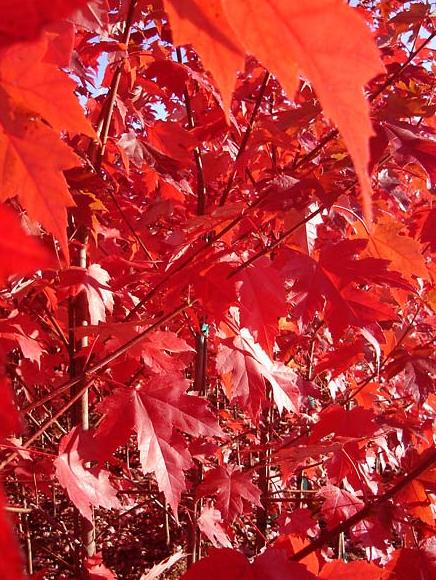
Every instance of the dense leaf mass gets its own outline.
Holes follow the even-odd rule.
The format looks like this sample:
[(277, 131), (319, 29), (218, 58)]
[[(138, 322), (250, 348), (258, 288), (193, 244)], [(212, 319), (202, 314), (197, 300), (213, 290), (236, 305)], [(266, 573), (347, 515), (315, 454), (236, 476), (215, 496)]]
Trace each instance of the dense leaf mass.
[(185, 579), (265, 580), (327, 578), (408, 579), (412, 573), (426, 580), (436, 577), (434, 529), (434, 462), (436, 289), (434, 284), (436, 144), (433, 65), (434, 21), (426, 0), (298, 0), (3, 0), (0, 12), (0, 579), (34, 578)]

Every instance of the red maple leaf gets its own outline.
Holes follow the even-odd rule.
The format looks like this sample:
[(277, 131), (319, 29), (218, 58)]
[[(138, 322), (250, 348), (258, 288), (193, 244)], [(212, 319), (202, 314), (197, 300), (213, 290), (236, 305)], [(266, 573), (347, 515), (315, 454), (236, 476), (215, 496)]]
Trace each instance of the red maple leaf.
[(334, 433), (336, 438), (354, 438), (367, 437), (373, 435), (377, 431), (378, 426), (375, 422), (376, 415), (373, 410), (365, 409), (358, 407), (348, 410), (341, 406), (337, 405), (333, 405), (328, 408), (321, 414), (320, 419), (313, 428), (310, 439), (314, 444), (327, 435)]
[(70, 499), (84, 517), (91, 521), (92, 517), (91, 506), (100, 506), (110, 509), (119, 509), (121, 505), (116, 496), (116, 491), (109, 482), (108, 472), (99, 468), (86, 466), (92, 444), (92, 439), (90, 434), (75, 427), (68, 434), (64, 436), (60, 444), (58, 457), (55, 461), (56, 477), (67, 492)]
[[(324, 109), (337, 125), (343, 135), (354, 162), (362, 189), (366, 215), (370, 217), (370, 194), (371, 188), (367, 170), (369, 151), (368, 141), (372, 133), (367, 104), (363, 92), (363, 87), (371, 78), (385, 71), (369, 30), (355, 12), (338, 0), (308, 0), (300, 1), (297, 7), (285, 0), (277, 1), (225, 0), (221, 2), (215, 1), (207, 8), (197, 0), (191, 0), (181, 5), (168, 0), (166, 5), (177, 44), (192, 44), (203, 60), (205, 67), (211, 71), (228, 105), (236, 71), (241, 69), (244, 50), (253, 55), (279, 79), (291, 99), (298, 85), (297, 71), (299, 66), (313, 83)], [(289, 55), (288, 59), (282, 59), (283, 51)], [(342, 30), (348, 30), (350, 34), (344, 35)]]
[(2, 486), (0, 486), (0, 551), (2, 555), (0, 559), (0, 577), (5, 580), (23, 580), (24, 576), (23, 571), (23, 562), (17, 541), (13, 532), (11, 523), (4, 508), (6, 504), (5, 498), (3, 494)]
[(266, 352), (269, 356), (273, 355), (274, 340), (278, 332), (278, 318), (287, 314), (286, 294), (284, 286), (283, 279), (277, 269), (273, 267), (269, 259), (264, 257), (238, 274), (235, 278), (240, 282), (238, 290), (240, 301), (240, 326), (249, 329), (254, 339)]
[(152, 376), (142, 384), (133, 388), (117, 389), (112, 396), (106, 398), (100, 409), (106, 414), (95, 435), (96, 457), (104, 461), (116, 448), (127, 441), (133, 429), (136, 430), (141, 462), (144, 473), (154, 472), (160, 489), (176, 515), (181, 494), (186, 488), (184, 472), (192, 466), (191, 456), (181, 432), (189, 434), (195, 437), (204, 436), (208, 437), (221, 436), (221, 431), (205, 402), (198, 397), (184, 394), (188, 387), (187, 381), (175, 376), (166, 375), (158, 381)]
[(260, 499), (260, 489), (252, 483), (250, 475), (230, 466), (221, 466), (207, 472), (204, 480), (197, 489), (197, 493), (198, 497), (215, 495), (217, 499), (217, 506), (226, 520), (232, 521), (237, 516), (244, 512), (244, 501), (250, 504), (261, 506)]
[(319, 578), (335, 580), (347, 580), (350, 578), (354, 578), (357, 580), (376, 580), (384, 577), (384, 571), (373, 564), (365, 561), (359, 561), (345, 562), (341, 560), (330, 562), (323, 566)]
[(35, 38), (47, 24), (60, 20), (86, 4), (88, 0), (24, 0), (18, 4), (13, 0), (5, 0), (2, 4), (2, 17), (0, 27), (0, 46), (10, 44), (14, 42), (26, 40)]
[(199, 561), (182, 576), (182, 580), (202, 580), (208, 577), (217, 580), (313, 580), (317, 577), (307, 570), (304, 565), (289, 560), (285, 550), (270, 548), (255, 558), (254, 562), (251, 564), (244, 555), (237, 551), (224, 548), (225, 549), (211, 549), (208, 556)]
[(60, 274), (60, 284), (61, 294), (74, 297), (83, 292), (86, 296), (90, 324), (95, 325), (106, 320), (106, 310), (112, 313), (113, 307), (113, 297), (111, 288), (108, 285), (110, 277), (107, 271), (102, 268), (99, 264), (91, 264), (87, 269), (76, 267), (63, 270)]
[(301, 393), (297, 376), (293, 370), (281, 363), (271, 360), (258, 344), (254, 342), (249, 332), (245, 329), (241, 329), (240, 334), (233, 339), (226, 339), (220, 344), (216, 362), (218, 371), (225, 377), (228, 373), (230, 378), (227, 393), (230, 400), (236, 400), (256, 423), (258, 420), (262, 404), (266, 399), (266, 380), (271, 386), (274, 399), (281, 413), (285, 407), (288, 411), (299, 412)]
[(407, 549), (405, 548), (394, 551), (392, 560), (388, 563), (384, 578), (394, 578), (400, 580), (406, 580), (412, 569), (419, 579), (431, 580), (436, 573), (435, 537), (428, 539), (422, 543), (419, 549)]
[(365, 248), (367, 240), (348, 240), (321, 248), (318, 260), (305, 254), (289, 249), (282, 250), (278, 259), (277, 267), (281, 264), (283, 272), (292, 284), (294, 311), (305, 323), (310, 322), (316, 313), (322, 313), (326, 322), (334, 337), (339, 339), (348, 326), (363, 328), (370, 323), (376, 321), (391, 320), (395, 318), (395, 313), (391, 306), (381, 300), (381, 296), (374, 287), (370, 291), (358, 288), (358, 285), (394, 285), (406, 288), (410, 288), (400, 275), (387, 270), (388, 261), (371, 258), (357, 259), (356, 256)]
[(317, 495), (324, 498), (320, 513), (327, 523), (328, 527), (333, 527), (348, 519), (362, 509), (365, 505), (364, 501), (360, 499), (350, 492), (330, 484), (324, 486), (318, 491)]

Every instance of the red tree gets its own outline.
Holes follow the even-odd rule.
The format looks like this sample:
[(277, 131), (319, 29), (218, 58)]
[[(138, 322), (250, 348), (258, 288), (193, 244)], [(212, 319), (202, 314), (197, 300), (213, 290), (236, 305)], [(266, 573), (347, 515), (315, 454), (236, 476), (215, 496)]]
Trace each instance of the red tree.
[(434, 35), (429, 3), (394, 0), (362, 0), (348, 4), (338, 0), (29, 0), (4, 2), (0, 24), (0, 291), (0, 578), (37, 578), (137, 578), (155, 564), (147, 579), (173, 567), (173, 577), (218, 579), (409, 578), (412, 569), (428, 580), (436, 574), (432, 500), (436, 454), (432, 440), (436, 292), (434, 288), (435, 212), (432, 205), (436, 175), (431, 45)]

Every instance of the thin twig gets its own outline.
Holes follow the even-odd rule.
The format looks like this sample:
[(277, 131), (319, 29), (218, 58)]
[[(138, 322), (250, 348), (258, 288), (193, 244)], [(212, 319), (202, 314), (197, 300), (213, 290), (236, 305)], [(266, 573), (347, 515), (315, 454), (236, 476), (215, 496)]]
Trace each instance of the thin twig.
[(237, 162), (245, 151), (247, 145), (254, 127), (254, 123), (267, 88), (268, 82), (270, 78), (270, 73), (267, 71), (264, 76), (257, 98), (247, 126), (239, 147), (235, 161), (233, 170), (228, 180), (225, 190), (224, 190), (219, 202), (219, 206), (223, 206), (225, 203), (232, 188), (237, 171)]
[(13, 506), (8, 505), (4, 506), (5, 511), (13, 513), (20, 513), (27, 514), (32, 512), (33, 511), (31, 508), (27, 508), (19, 506)]
[[(99, 145), (96, 152), (95, 167), (100, 170), (108, 138), (110, 125), (111, 123), (119, 86), (123, 69), (123, 63), (120, 63), (117, 68), (112, 79), (105, 111), (104, 113), (104, 117), (99, 124), (98, 131), (101, 143)], [(122, 42), (126, 47), (126, 51), (130, 38), (131, 32), (136, 6), (138, 0), (130, 0), (124, 31), (122, 38)]]

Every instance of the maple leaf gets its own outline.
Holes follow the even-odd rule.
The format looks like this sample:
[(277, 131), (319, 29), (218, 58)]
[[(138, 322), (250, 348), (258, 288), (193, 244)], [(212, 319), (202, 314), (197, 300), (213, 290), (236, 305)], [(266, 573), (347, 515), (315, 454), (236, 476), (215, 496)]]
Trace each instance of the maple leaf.
[(0, 266), (0, 285), (4, 285), (8, 277), (13, 274), (27, 274), (33, 271), (51, 266), (54, 261), (46, 249), (35, 239), (25, 234), (21, 227), (18, 219), (14, 212), (0, 204), (0, 227), (3, 232), (7, 232), (7, 236), (3, 235), (0, 238), (0, 251), (1, 255)]
[(141, 576), (140, 580), (157, 580), (157, 578), (160, 578), (163, 573), (170, 569), (173, 565), (186, 556), (186, 554), (182, 551), (177, 551), (167, 558), (155, 565), (145, 574)]
[(91, 137), (96, 138), (95, 132), (86, 118), (77, 98), (74, 94), (75, 83), (56, 66), (44, 60), (48, 47), (47, 37), (37, 42), (15, 45), (6, 50), (0, 52), (0, 85), (7, 95), (10, 103), (18, 110), (25, 110), (34, 113), (48, 123), (56, 131), (66, 130), (73, 133), (83, 133)]
[(62, 249), (67, 259), (69, 255), (66, 233), (67, 221), (66, 208), (74, 205), (62, 172), (79, 164), (79, 159), (68, 146), (61, 142), (55, 132), (37, 119), (33, 113), (20, 107), (15, 108), (4, 89), (0, 85), (0, 178), (2, 182), (0, 202), (16, 196), (27, 211), (30, 218), (40, 223), (60, 241)]
[(229, 278), (229, 275), (232, 271), (231, 265), (226, 262), (219, 262), (204, 269), (198, 276), (194, 276), (192, 282), (195, 290), (195, 294), (199, 299), (206, 310), (213, 313), (215, 321), (219, 321), (224, 320), (228, 311), (229, 307), (237, 304), (236, 282), (235, 278)]
[[(129, 358), (136, 359), (140, 357), (143, 363), (148, 367), (149, 371), (158, 374), (164, 373), (175, 374), (186, 367), (186, 357), (177, 355), (194, 352), (193, 348), (183, 339), (174, 332), (157, 330), (147, 334), (141, 342), (135, 346), (130, 348), (127, 354)], [(112, 337), (107, 343), (111, 348), (115, 348), (132, 339), (146, 329), (136, 321), (132, 322), (111, 323), (87, 326), (76, 330), (77, 337), (97, 334), (101, 340)], [(100, 292), (101, 288), (97, 287), (96, 290)]]
[(179, 358), (173, 355), (196, 351), (183, 339), (179, 337), (176, 333), (169, 331), (158, 331), (149, 334), (144, 341), (139, 347), (141, 356), (143, 361), (150, 369), (153, 373), (169, 373), (181, 371), (185, 368), (185, 363)]
[(373, 435), (379, 427), (375, 422), (375, 415), (373, 410), (364, 409), (360, 407), (355, 407), (351, 410), (347, 410), (343, 407), (339, 405), (333, 405), (326, 409), (321, 415), (319, 420), (313, 428), (311, 435), (311, 440), (314, 444), (327, 435), (333, 433), (338, 437), (343, 438), (352, 438), (367, 437)]
[[(62, 171), (78, 165), (79, 161), (75, 154), (48, 129), (46, 122), (56, 131), (67, 129), (72, 132), (82, 132), (95, 138), (95, 132), (85, 117), (82, 109), (73, 93), (74, 83), (53, 64), (44, 61), (48, 46), (47, 37), (37, 42), (24, 45), (18, 44), (0, 52), (0, 162), (3, 185), (2, 200), (17, 196), (31, 218), (39, 222), (60, 241), (66, 258), (68, 259), (68, 249), (66, 237), (66, 208), (75, 205), (68, 191)], [(50, 151), (50, 156), (43, 155), (42, 151)]]
[(289, 541), (291, 544), (293, 553), (299, 550), (292, 545), (295, 543), (296, 538), (302, 540), (307, 537), (308, 534), (313, 536), (313, 531), (317, 526), (316, 521), (313, 519), (311, 510), (307, 508), (296, 508), (286, 519), (285, 525), (280, 529), (281, 534), (277, 540), (277, 543), (282, 547)]
[(297, 467), (304, 464), (309, 458), (315, 459), (322, 455), (326, 455), (335, 452), (339, 449), (339, 443), (317, 443), (313, 444), (293, 445), (292, 443), (288, 446), (282, 445), (275, 454), (281, 469), (281, 477), (284, 482), (288, 481), (295, 473)]
[(176, 515), (181, 493), (186, 489), (184, 472), (192, 466), (192, 460), (183, 437), (175, 429), (193, 436), (221, 436), (221, 431), (205, 402), (198, 397), (187, 395), (188, 382), (176, 376), (167, 375), (161, 377), (159, 381), (152, 377), (139, 387), (128, 389), (119, 389), (104, 401), (100, 410), (106, 414), (95, 435), (95, 442), (97, 451), (96, 458), (103, 462), (119, 446), (127, 441), (133, 429), (136, 429), (141, 462), (144, 473), (154, 472), (159, 487)]
[[(367, 483), (369, 488), (371, 488), (367, 479), (360, 465), (359, 461), (362, 457), (362, 453), (360, 449), (357, 441), (344, 443), (344, 446), (335, 451), (326, 461), (324, 465), (329, 479), (334, 485), (340, 485), (345, 478), (347, 478), (347, 482), (356, 490), (366, 489), (365, 482)], [(374, 490), (377, 491), (377, 486)]]
[(278, 320), (280, 316), (285, 316), (287, 312), (286, 295), (283, 279), (278, 271), (271, 265), (269, 258), (263, 257), (237, 275), (235, 279), (240, 282), (238, 290), (240, 301), (240, 321), (241, 327), (248, 328), (253, 336), (254, 340), (272, 357), (275, 337), (278, 332)]
[(250, 475), (238, 469), (231, 466), (220, 466), (207, 472), (203, 481), (197, 488), (197, 496), (201, 497), (205, 496), (216, 495), (218, 508), (223, 515), (226, 521), (232, 521), (238, 515), (242, 514), (244, 510), (244, 501), (254, 505), (261, 506), (260, 497), (260, 491), (258, 487), (252, 483)]
[(330, 371), (329, 375), (331, 379), (335, 378), (353, 365), (360, 361), (364, 358), (364, 342), (362, 338), (358, 338), (349, 344), (343, 344), (333, 351), (324, 353), (321, 357), (314, 370), (314, 374), (315, 376), (327, 370)]
[(424, 484), (418, 479), (416, 479), (403, 489), (396, 497), (396, 501), (402, 506), (404, 506), (407, 511), (420, 519), (431, 527), (434, 527), (434, 519), (431, 508), (430, 500)]
[[(37, 488), (50, 499), (53, 461), (44, 447), (56, 419), (65, 425), (70, 381), (61, 379), (71, 365), (67, 342), (94, 335), (85, 374), (96, 379), (95, 389), (84, 399), (94, 431), (75, 429), (62, 443), (58, 463), (75, 501), (89, 514), (93, 503), (117, 501), (104, 464), (108, 460), (115, 474), (129, 473), (123, 454), (110, 455), (121, 444), (130, 453), (136, 431), (142, 470), (152, 475), (177, 518), (177, 509), (189, 514), (204, 474), (211, 497), (197, 523), (214, 545), (243, 544), (244, 555), (232, 550), (213, 551), (187, 571), (187, 578), (270, 580), (319, 577), (409, 578), (411, 569), (426, 579), (434, 576), (430, 542), (432, 473), (412, 478), (414, 448), (419, 455), (431, 452), (431, 410), (435, 403), (433, 341), (436, 301), (433, 286), (434, 212), (431, 208), (435, 174), (430, 36), (419, 39), (430, 22), (429, 3), (327, 0), (157, 0), (153, 2), (130, 0), (3, 0), (0, 27), (0, 197), (23, 210), (29, 232), (41, 232), (48, 246), (53, 235), (67, 258), (68, 242), (78, 251), (77, 232), (87, 229), (86, 260), (90, 267), (22, 276), (48, 266), (35, 237), (25, 237), (16, 220), (2, 220), (0, 281), (8, 284), (0, 294), (0, 436), (9, 437), (19, 429), (19, 404), (29, 420), (22, 440), (2, 441), (1, 468), (9, 463), (4, 487), (11, 500), (18, 481), (33, 506)], [(381, 44), (390, 75), (373, 92), (376, 138), (371, 142), (377, 187), (377, 221), (367, 230), (355, 217), (357, 191), (349, 164), (354, 162), (368, 207), (367, 144), (371, 129), (364, 92), (366, 81), (382, 68), (372, 34)], [(257, 526), (256, 551), (264, 541), (275, 546), (248, 560), (254, 538), (244, 528), (256, 519), (263, 462), (250, 468), (248, 455), (266, 450), (276, 491), (283, 494), (299, 480), (315, 493), (269, 503)], [(357, 511), (368, 493), (372, 513), (348, 529), (347, 554), (351, 562), (324, 562), (319, 543), (328, 551), (330, 526)], [(21, 575), (13, 557), (18, 554), (0, 497), (0, 552), (11, 553), (11, 564), (0, 557), (0, 577)], [(97, 516), (108, 542), (123, 550), (134, 539), (131, 525), (118, 539), (102, 509)], [(329, 405), (329, 378), (345, 391), (355, 391), (354, 405)], [(113, 578), (99, 554), (83, 561), (84, 575)], [(206, 359), (206, 390), (201, 399), (186, 392)], [(154, 567), (141, 579), (151, 580), (191, 550), (187, 549)], [(132, 479), (120, 477), (116, 488), (134, 503), (137, 491)], [(232, 445), (219, 446), (218, 416)], [(105, 145), (100, 151), (87, 117), (98, 127)], [(392, 552), (393, 531), (404, 540), (404, 550)], [(182, 62), (174, 62), (174, 42), (193, 45), (179, 52)], [(73, 320), (95, 322), (64, 335)], [(159, 537), (159, 522), (151, 516), (150, 535)], [(372, 381), (372, 348), (376, 352), (377, 383)], [(299, 563), (290, 560), (304, 549), (313, 551)], [(231, 518), (238, 519), (238, 535), (230, 532)], [(300, 377), (322, 372), (314, 384)], [(141, 509), (146, 519), (155, 512), (145, 503)], [(21, 517), (32, 534), (34, 517)], [(59, 537), (46, 521), (47, 539)], [(56, 564), (60, 576), (69, 573), (60, 560)], [(221, 380), (227, 401), (215, 391)], [(400, 490), (387, 502), (382, 492)], [(405, 33), (414, 50), (399, 42)], [(218, 207), (228, 191), (233, 201)], [(260, 414), (274, 404), (279, 412)], [(274, 540), (275, 530), (291, 532)], [(336, 138), (335, 123), (345, 142)]]
[[(390, 260), (389, 269), (399, 272), (405, 278), (413, 282), (415, 277), (420, 277), (426, 280), (429, 275), (422, 252), (422, 246), (418, 241), (408, 236), (402, 234), (403, 226), (395, 221), (392, 217), (389, 221), (385, 220), (379, 220), (368, 234), (368, 244), (366, 248), (365, 253), (375, 258), (379, 258), (385, 260)], [(365, 236), (365, 229), (359, 226), (359, 235)]]
[(230, 400), (236, 400), (256, 423), (258, 420), (262, 404), (266, 397), (266, 386), (265, 379), (271, 385), (273, 396), (280, 413), (285, 409), (295, 412), (299, 412), (301, 394), (296, 373), (291, 369), (280, 362), (272, 361), (259, 345), (255, 343), (248, 330), (243, 328), (238, 336), (233, 339), (225, 339), (220, 343), (216, 360), (217, 369), (223, 376), (225, 387), (227, 384), (226, 375), (230, 373), (231, 381), (226, 393)]
[(324, 486), (318, 491), (317, 495), (324, 498), (320, 513), (326, 520), (328, 527), (334, 527), (355, 514), (365, 506), (365, 503), (355, 495), (345, 490), (329, 484)]
[(418, 401), (424, 401), (433, 390), (434, 386), (433, 376), (436, 372), (436, 360), (434, 356), (434, 348), (431, 346), (417, 347), (409, 351), (404, 348), (398, 348), (393, 355), (392, 360), (386, 367), (387, 376), (390, 378), (400, 373), (404, 373), (404, 379), (401, 386), (403, 391), (410, 394)]
[(0, 24), (0, 46), (10, 44), (14, 42), (32, 39), (38, 36), (43, 28), (50, 23), (64, 18), (76, 10), (84, 6), (89, 0), (23, 0), (18, 3), (14, 0), (3, 0), (2, 5), (2, 18)]
[(427, 134), (420, 128), (410, 124), (402, 122), (395, 123), (385, 123), (386, 132), (393, 147), (398, 157), (404, 157), (406, 162), (415, 161), (423, 167), (432, 183), (433, 189), (436, 185), (436, 164), (435, 160), (436, 154), (436, 138), (435, 134)]
[[(302, 537), (295, 535), (288, 534), (279, 536), (273, 544), (274, 548), (282, 550), (288, 557), (292, 556), (310, 544), (310, 542), (307, 538), (307, 534), (305, 532)], [(319, 561), (316, 555), (313, 553), (306, 557), (301, 562), (309, 571), (317, 576), (319, 572)], [(306, 510), (298, 509), (294, 511), (296, 519), (298, 519), (300, 512), (304, 512)], [(313, 536), (316, 532), (312, 529), (306, 529), (307, 533), (309, 531), (309, 536)], [(303, 570), (298, 570), (299, 572), (304, 573)]]
[(108, 30), (109, 19), (108, 15), (110, 8), (107, 0), (89, 0), (84, 4), (79, 6), (79, 9), (72, 14), (69, 19), (78, 27), (86, 30), (94, 34), (98, 33), (104, 35)]
[(117, 578), (113, 572), (104, 565), (103, 560), (101, 553), (97, 553), (93, 556), (86, 558), (84, 565), (90, 580), (115, 580)]
[(210, 549), (207, 557), (203, 558), (192, 566), (182, 577), (183, 580), (203, 580), (211, 577), (215, 580), (254, 580), (250, 569), (250, 565), (246, 557), (238, 551), (227, 548), (217, 549)]
[(301, 563), (290, 561), (288, 556), (285, 550), (279, 549), (274, 547), (266, 550), (256, 558), (253, 564), (254, 580), (275, 580), (279, 578), (285, 580), (313, 580), (317, 577), (313, 573), (306, 569), (305, 565)]
[(376, 551), (385, 554), (387, 553), (387, 539), (390, 537), (392, 528), (394, 524), (391, 504), (387, 504), (378, 508), (373, 516), (361, 520), (351, 528), (349, 532), (351, 541), (359, 544), (362, 548), (366, 549), (367, 554), (370, 555), (372, 551)]
[[(296, 66), (300, 67), (313, 84), (325, 113), (335, 122), (343, 136), (354, 163), (362, 191), (365, 214), (371, 222), (371, 186), (367, 170), (369, 159), (369, 138), (373, 133), (363, 88), (373, 77), (385, 71), (370, 31), (357, 13), (340, 0), (300, 0), (297, 4), (282, 0), (246, 0), (238, 2), (223, 0), (225, 11), (236, 33), (248, 52), (255, 55), (282, 83), (291, 99), (297, 87)], [(283, 51), (289, 57), (283, 60)]]
[(44, 351), (37, 337), (37, 332), (32, 331), (27, 329), (23, 329), (22, 325), (13, 318), (15, 318), (12, 314), (11, 317), (7, 319), (0, 319), (0, 337), (7, 345), (9, 341), (15, 342), (19, 347), (23, 354), (24, 358), (34, 362), (39, 366), (40, 364), (41, 357)]
[(83, 292), (85, 293), (88, 307), (90, 323), (93, 325), (106, 321), (106, 310), (112, 313), (114, 301), (111, 289), (108, 285), (110, 277), (107, 271), (102, 268), (99, 264), (92, 264), (86, 269), (76, 267), (65, 270), (60, 273), (60, 283), (59, 287), (70, 296), (76, 296)]
[(388, 261), (371, 258), (356, 259), (356, 255), (366, 247), (367, 240), (358, 240), (349, 240), (323, 247), (320, 252), (318, 260), (305, 254), (289, 249), (283, 249), (276, 261), (277, 265), (293, 284), (292, 287), (294, 307), (294, 312), (306, 323), (310, 322), (316, 313), (324, 310), (324, 318), (335, 339), (339, 339), (348, 326), (365, 327), (371, 322), (395, 318), (393, 308), (377, 299), (377, 293), (374, 288), (370, 293), (357, 287), (358, 283), (367, 284), (393, 285), (409, 289), (411, 287), (398, 274), (387, 270)]
[(210, 505), (205, 505), (202, 510), (197, 520), (198, 527), (206, 536), (215, 548), (224, 547), (231, 548), (232, 544), (225, 530), (222, 525), (222, 518), (221, 513)]
[(395, 580), (407, 580), (410, 576), (410, 571), (413, 570), (415, 575), (421, 579), (426, 580), (431, 580), (434, 576), (436, 572), (435, 543), (435, 537), (428, 539), (422, 543), (419, 549), (409, 549), (405, 548), (394, 551), (392, 558), (386, 567), (386, 573), (382, 580), (387, 580), (390, 578), (395, 578)]
[(430, 209), (424, 222), (422, 228), (420, 236), (421, 243), (422, 242), (430, 245), (431, 250), (434, 252), (436, 251), (436, 228), (434, 228), (434, 223), (436, 223), (436, 209)]
[(86, 519), (92, 522), (92, 513), (91, 506), (100, 506), (109, 509), (119, 509), (121, 505), (116, 496), (116, 491), (109, 482), (108, 473), (102, 469), (86, 467), (88, 449), (91, 447), (92, 441), (90, 434), (76, 427), (62, 438), (59, 448), (59, 455), (55, 461), (56, 477), (67, 492), (72, 502)]

